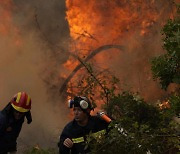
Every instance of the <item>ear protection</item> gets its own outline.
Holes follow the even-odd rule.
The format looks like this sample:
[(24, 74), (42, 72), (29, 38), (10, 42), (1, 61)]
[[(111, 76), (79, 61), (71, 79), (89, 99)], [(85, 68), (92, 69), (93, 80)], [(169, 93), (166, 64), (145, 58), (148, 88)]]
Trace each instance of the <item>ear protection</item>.
[(74, 100), (68, 100), (68, 106), (69, 108), (73, 108)]
[(80, 103), (79, 103), (81, 108), (85, 110), (86, 109), (90, 106), (89, 105), (87, 101), (83, 100), (81, 100)]
[(68, 101), (68, 107), (71, 108), (76, 107), (74, 106), (79, 106), (84, 110), (89, 109), (87, 108), (91, 108), (90, 107), (89, 103), (85, 100), (84, 101), (83, 97), (79, 97), (80, 100), (77, 101), (71, 100)]

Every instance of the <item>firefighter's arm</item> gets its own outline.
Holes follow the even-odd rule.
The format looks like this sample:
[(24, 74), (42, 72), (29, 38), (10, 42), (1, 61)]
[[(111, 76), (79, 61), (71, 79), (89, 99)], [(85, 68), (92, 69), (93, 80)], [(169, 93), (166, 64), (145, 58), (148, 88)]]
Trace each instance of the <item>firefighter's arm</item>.
[(1, 118), (0, 119), (0, 137), (3, 132), (3, 126)]
[(58, 144), (59, 148), (59, 152), (63, 154), (70, 154), (70, 150), (72, 146), (71, 140), (69, 138), (69, 128), (68, 130), (67, 125), (63, 130), (60, 136), (60, 139)]
[(70, 138), (66, 138), (63, 143), (63, 145), (64, 145), (69, 148), (72, 148), (73, 147), (73, 143), (71, 139)]
[(29, 125), (32, 121), (32, 116), (30, 111), (29, 111), (25, 114), (27, 121), (27, 122)]
[(69, 148), (63, 144), (65, 143), (63, 142), (67, 139), (65, 139), (61, 136), (60, 140), (58, 144), (59, 148), (59, 153), (62, 154), (70, 154), (70, 148)]
[(1, 113), (0, 114), (0, 136), (2, 136), (4, 132), (5, 126), (5, 120)]

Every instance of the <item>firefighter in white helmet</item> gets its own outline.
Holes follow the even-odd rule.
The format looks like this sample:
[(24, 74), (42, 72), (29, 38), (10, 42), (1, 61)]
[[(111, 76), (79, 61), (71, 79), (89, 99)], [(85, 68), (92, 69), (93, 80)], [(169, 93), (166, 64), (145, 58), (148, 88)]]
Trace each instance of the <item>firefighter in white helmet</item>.
[(13, 153), (15, 153), (17, 150), (17, 143), (16, 141), (18, 137), (21, 130), (24, 119), (26, 116), (27, 122), (29, 125), (32, 121), (31, 112), (30, 113), (31, 105), (31, 99), (27, 93), (23, 92), (20, 92), (16, 94), (7, 105), (0, 113), (0, 154), (7, 154), (8, 152)]
[(86, 138), (87, 136), (90, 132), (95, 135), (99, 135), (103, 133), (105, 133), (109, 123), (104, 120), (103, 120), (97, 116), (91, 116), (90, 113), (93, 108), (89, 100), (85, 97), (84, 97), (76, 96), (78, 97), (74, 97), (74, 99), (70, 101), (70, 107), (73, 108), (74, 118), (74, 120), (68, 123), (63, 130), (60, 136), (59, 145), (58, 143), (59, 149), (59, 153), (62, 154), (85, 154), (90, 152), (90, 150), (87, 146), (86, 148)]

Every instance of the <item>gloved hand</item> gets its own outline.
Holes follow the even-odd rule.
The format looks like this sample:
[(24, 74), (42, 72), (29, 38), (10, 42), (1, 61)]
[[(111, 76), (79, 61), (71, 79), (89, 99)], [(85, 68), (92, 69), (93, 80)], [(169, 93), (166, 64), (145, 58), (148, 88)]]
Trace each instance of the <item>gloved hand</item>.
[(66, 147), (71, 148), (73, 147), (73, 143), (71, 139), (67, 138), (66, 138), (63, 143)]
[(25, 116), (26, 116), (27, 122), (27, 124), (30, 124), (32, 122), (32, 118), (31, 113), (32, 112), (28, 111)]

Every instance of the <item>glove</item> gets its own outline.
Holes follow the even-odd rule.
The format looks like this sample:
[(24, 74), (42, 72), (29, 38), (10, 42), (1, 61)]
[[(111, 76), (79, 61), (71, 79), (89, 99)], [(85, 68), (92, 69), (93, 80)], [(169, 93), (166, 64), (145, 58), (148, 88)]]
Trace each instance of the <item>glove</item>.
[(27, 122), (27, 124), (30, 124), (32, 122), (32, 118), (31, 113), (32, 112), (28, 111), (25, 116), (26, 116)]

